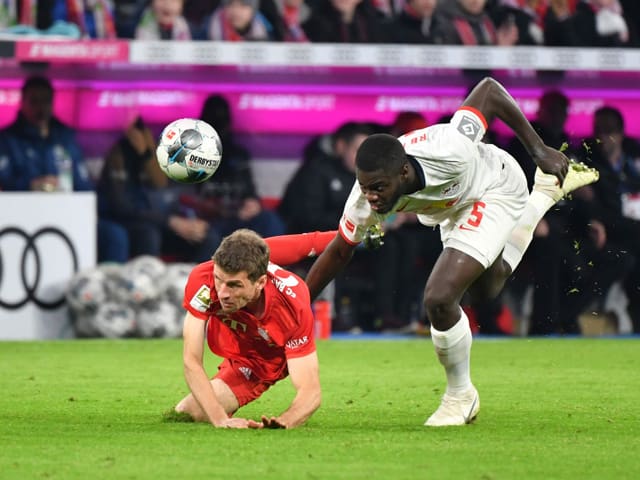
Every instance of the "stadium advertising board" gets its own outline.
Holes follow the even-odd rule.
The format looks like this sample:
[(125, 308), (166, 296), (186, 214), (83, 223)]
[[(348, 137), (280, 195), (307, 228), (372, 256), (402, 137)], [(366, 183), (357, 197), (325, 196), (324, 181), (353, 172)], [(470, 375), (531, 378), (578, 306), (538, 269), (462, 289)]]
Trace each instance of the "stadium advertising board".
[(72, 337), (73, 333), (69, 320), (64, 296), (67, 284), (75, 272), (95, 266), (96, 260), (96, 202), (94, 192), (62, 193), (34, 193), (3, 192), (0, 196), (0, 210), (4, 213), (0, 227), (0, 340), (19, 340)]

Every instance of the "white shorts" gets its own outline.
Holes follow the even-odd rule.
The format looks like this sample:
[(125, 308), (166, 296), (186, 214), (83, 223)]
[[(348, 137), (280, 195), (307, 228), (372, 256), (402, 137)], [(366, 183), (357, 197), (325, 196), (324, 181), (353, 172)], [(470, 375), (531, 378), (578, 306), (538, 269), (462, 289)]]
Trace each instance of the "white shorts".
[(444, 248), (454, 248), (474, 258), (486, 268), (493, 264), (502, 251), (512, 231), (523, 212), (529, 195), (525, 174), (515, 159), (506, 152), (497, 148), (492, 148), (493, 154), (497, 155), (502, 163), (502, 172), (497, 183), (491, 188), (475, 203), (461, 206), (449, 219), (440, 224), (441, 238)]

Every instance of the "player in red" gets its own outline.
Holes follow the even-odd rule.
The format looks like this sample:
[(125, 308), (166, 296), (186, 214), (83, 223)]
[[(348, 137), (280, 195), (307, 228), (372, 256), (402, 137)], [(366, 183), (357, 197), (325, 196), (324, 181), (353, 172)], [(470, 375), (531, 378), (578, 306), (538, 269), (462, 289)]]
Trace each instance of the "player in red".
[[(321, 397), (318, 362), (314, 340), (313, 319), (308, 288), (301, 278), (277, 265), (290, 264), (322, 252), (336, 232), (320, 232), (263, 239), (253, 231), (242, 228), (225, 238), (210, 261), (197, 265), (190, 274), (185, 290), (184, 305), (187, 311), (183, 331), (184, 342), (183, 355), (185, 378), (191, 391), (174, 409), (189, 414), (194, 420), (209, 422), (216, 427), (239, 428), (293, 428), (305, 422), (320, 405)], [(278, 416), (262, 416), (261, 421), (231, 417), (239, 408), (257, 398), (272, 385), (289, 375), (297, 393), (289, 408)], [(203, 365), (205, 335), (211, 351), (224, 359), (216, 375), (210, 381)]]

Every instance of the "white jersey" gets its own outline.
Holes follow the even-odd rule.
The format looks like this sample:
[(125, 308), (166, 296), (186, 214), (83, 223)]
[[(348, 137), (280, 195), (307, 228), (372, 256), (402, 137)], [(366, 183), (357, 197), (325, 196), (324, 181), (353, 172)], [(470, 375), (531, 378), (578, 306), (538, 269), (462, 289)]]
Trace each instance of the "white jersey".
[(503, 166), (501, 155), (496, 155), (497, 147), (480, 143), (487, 129), (486, 121), (481, 113), (472, 108), (462, 107), (455, 114), (449, 124), (439, 124), (411, 132), (398, 138), (407, 154), (414, 158), (417, 174), (423, 177), (425, 187), (417, 192), (400, 197), (389, 213), (379, 214), (372, 210), (356, 181), (346, 203), (339, 227), (343, 238), (351, 243), (360, 243), (368, 226), (378, 223), (397, 212), (412, 212), (418, 215), (419, 221), (425, 225), (438, 225), (455, 215), (456, 212), (480, 200), (486, 192), (502, 182)]

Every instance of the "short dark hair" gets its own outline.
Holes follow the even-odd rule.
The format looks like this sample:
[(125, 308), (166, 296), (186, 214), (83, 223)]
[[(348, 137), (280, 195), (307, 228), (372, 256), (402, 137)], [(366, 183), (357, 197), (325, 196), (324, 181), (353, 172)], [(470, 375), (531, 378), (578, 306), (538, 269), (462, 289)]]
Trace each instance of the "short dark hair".
[(569, 105), (569, 99), (564, 93), (559, 90), (552, 89), (554, 90), (548, 90), (544, 92), (539, 101), (540, 108), (544, 108), (548, 109), (552, 107), (559, 108), (566, 110)]
[(390, 173), (394, 173), (400, 170), (407, 160), (407, 156), (402, 145), (397, 138), (392, 135), (384, 133), (370, 135), (361, 145), (356, 155), (356, 167), (360, 170), (368, 172), (379, 170)]
[(223, 239), (212, 258), (213, 262), (226, 272), (231, 274), (235, 274), (246, 271), (248, 279), (254, 282), (267, 273), (270, 255), (269, 247), (262, 237), (252, 230), (246, 229), (239, 229)]
[(616, 108), (609, 106), (604, 106), (597, 109), (594, 114), (594, 132), (596, 135), (601, 134), (624, 133), (624, 119), (620, 111)]
[(27, 91), (34, 88), (38, 88), (47, 89), (53, 96), (53, 87), (51, 81), (47, 77), (41, 76), (32, 76), (27, 78), (23, 84), (21, 90), (22, 96)]
[(216, 94), (211, 94), (206, 99), (201, 109), (200, 119), (208, 123), (217, 130), (221, 137), (226, 137), (231, 128), (232, 120), (232, 114), (230, 105), (228, 101), (224, 96)]
[(358, 135), (371, 135), (373, 132), (373, 127), (369, 123), (349, 121), (340, 125), (332, 135), (332, 143), (335, 145), (338, 140), (342, 140), (349, 145)]

